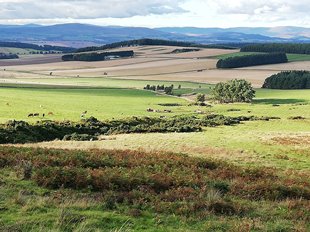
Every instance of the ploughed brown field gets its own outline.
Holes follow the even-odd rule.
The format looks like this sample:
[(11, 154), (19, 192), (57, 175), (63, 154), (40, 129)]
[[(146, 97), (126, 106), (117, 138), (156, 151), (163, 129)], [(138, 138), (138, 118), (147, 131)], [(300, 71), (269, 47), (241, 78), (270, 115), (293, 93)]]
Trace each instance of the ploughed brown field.
[(172, 53), (172, 51), (182, 47), (156, 46), (139, 46), (137, 47), (112, 49), (115, 50), (134, 50), (136, 54), (134, 58), (123, 59), (95, 62), (62, 62), (59, 55), (51, 55), (25, 56), (18, 60), (0, 61), (0, 82), (21, 82), (14, 79), (19, 78), (45, 78), (52, 73), (52, 78), (77, 77), (102, 77), (126, 79), (151, 80), (176, 81), (189, 81), (205, 83), (215, 83), (236, 78), (241, 78), (249, 80), (256, 87), (260, 87), (266, 78), (271, 75), (284, 70), (302, 69), (310, 70), (310, 61), (294, 62), (282, 64), (258, 66), (238, 69), (222, 70), (215, 69), (217, 60), (215, 56), (232, 53), (234, 53), (238, 50), (208, 49), (201, 49), (200, 51), (180, 53)]

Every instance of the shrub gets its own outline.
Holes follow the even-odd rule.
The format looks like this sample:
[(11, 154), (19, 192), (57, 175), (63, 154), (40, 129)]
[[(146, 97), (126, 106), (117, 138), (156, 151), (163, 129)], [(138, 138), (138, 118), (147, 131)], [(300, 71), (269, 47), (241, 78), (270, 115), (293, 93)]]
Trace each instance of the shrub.
[(196, 97), (196, 103), (200, 103), (200, 104), (205, 102), (206, 100), (205, 94), (198, 94)]

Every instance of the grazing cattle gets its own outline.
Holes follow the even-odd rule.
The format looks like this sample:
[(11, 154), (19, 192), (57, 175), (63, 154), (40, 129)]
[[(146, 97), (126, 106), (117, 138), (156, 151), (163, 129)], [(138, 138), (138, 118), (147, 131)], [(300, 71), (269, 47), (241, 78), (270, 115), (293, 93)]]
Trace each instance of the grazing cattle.
[(44, 112), (42, 115), (43, 119), (45, 116)]
[(108, 75), (108, 73), (106, 72), (104, 72), (104, 75)]
[(39, 113), (34, 113), (33, 115), (34, 117), (38, 117), (39, 115)]
[(29, 116), (27, 117), (33, 117), (34, 116), (33, 113), (31, 113), (27, 115)]
[(53, 72), (50, 72), (50, 76), (54, 75), (53, 74)]
[(172, 111), (170, 110), (164, 110), (165, 113), (172, 113)]
[(166, 116), (160, 116), (160, 119), (162, 119), (166, 118)]
[(154, 109), (149, 108), (148, 107), (147, 112), (154, 112)]
[(50, 116), (53, 116), (55, 114), (52, 112), (48, 112), (49, 117)]

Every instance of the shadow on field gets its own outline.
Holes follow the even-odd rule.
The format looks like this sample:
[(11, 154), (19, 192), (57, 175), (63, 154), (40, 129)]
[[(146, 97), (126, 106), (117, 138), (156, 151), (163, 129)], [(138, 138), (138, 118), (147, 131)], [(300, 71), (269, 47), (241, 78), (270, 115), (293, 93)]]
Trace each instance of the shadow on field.
[(256, 99), (252, 101), (254, 102), (252, 103), (257, 104), (294, 104), (300, 103), (304, 103), (308, 102), (302, 99)]

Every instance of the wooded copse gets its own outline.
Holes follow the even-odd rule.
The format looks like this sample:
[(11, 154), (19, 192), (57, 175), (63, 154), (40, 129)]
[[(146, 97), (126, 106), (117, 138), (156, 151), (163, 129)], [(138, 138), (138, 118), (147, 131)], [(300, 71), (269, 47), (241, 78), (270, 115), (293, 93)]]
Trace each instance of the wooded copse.
[(18, 55), (14, 54), (12, 54), (0, 53), (0, 59), (17, 59), (20, 57)]
[(215, 85), (215, 86), (212, 92), (212, 99), (221, 103), (225, 103), (244, 102), (251, 102), (254, 97), (255, 97), (255, 93), (256, 93), (251, 84), (251, 83), (245, 80), (241, 79), (241, 80), (236, 79), (225, 82), (221, 82)]
[(236, 68), (252, 66), (269, 64), (286, 63), (288, 62), (288, 59), (285, 53), (270, 53), (266, 54), (253, 54), (249, 55), (241, 56), (230, 57), (225, 59), (220, 59), (217, 63), (217, 68)]
[(300, 54), (310, 54), (310, 43), (268, 43), (264, 44), (255, 44), (247, 45), (241, 48), (241, 52), (268, 52), (266, 53), (275, 52), (291, 53)]
[(310, 72), (308, 71), (286, 71), (271, 76), (266, 79), (262, 87), (264, 88), (273, 89), (310, 89)]
[(88, 53), (70, 54), (62, 56), (62, 60), (65, 61), (101, 61), (110, 59), (121, 58), (132, 57), (134, 56), (134, 52), (131, 50), (129, 51), (124, 51), (108, 52), (98, 53), (96, 52)]

